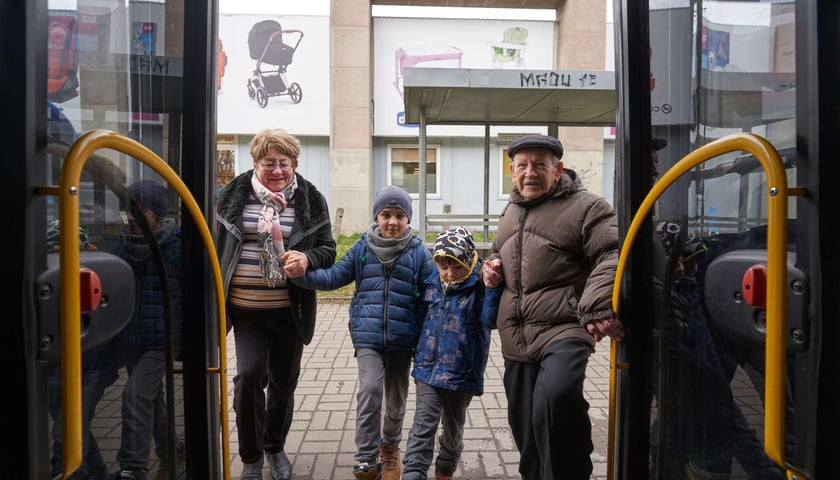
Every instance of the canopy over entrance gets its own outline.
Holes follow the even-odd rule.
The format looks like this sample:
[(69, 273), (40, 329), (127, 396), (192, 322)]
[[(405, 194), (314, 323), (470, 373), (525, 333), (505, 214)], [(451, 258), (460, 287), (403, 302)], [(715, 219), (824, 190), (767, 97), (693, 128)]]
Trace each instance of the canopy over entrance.
[(404, 77), (404, 100), (407, 123), (419, 123), (424, 109), (426, 124), (515, 124), (581, 126), (613, 126), (616, 118), (615, 72), (609, 71), (508, 70), (485, 69), (407, 68)]
[[(549, 134), (556, 136), (558, 126), (585, 126), (602, 127), (616, 125), (615, 71), (514, 70), (429, 68), (406, 68), (404, 75), (404, 101), (406, 122), (419, 124), (419, 152), (420, 156), (418, 225), (421, 238), (426, 237), (426, 125), (431, 124), (476, 124), (485, 126), (484, 191), (484, 215), (489, 214), (489, 139), (490, 125), (548, 125)], [(488, 232), (485, 226), (485, 240)]]

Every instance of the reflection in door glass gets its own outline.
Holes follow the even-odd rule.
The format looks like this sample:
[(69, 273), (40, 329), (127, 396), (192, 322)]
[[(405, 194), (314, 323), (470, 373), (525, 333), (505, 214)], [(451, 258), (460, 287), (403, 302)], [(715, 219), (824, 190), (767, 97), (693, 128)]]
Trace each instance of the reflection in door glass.
[[(105, 478), (108, 473), (125, 472), (121, 478), (166, 478), (183, 472), (185, 448), (180, 374), (175, 373), (180, 345), (180, 207), (160, 176), (143, 163), (115, 151), (99, 150), (86, 162), (80, 185), (80, 222), (88, 250), (111, 253), (122, 260), (136, 280), (136, 296), (114, 296), (109, 302), (129, 302), (130, 319), (96, 318), (95, 322), (115, 322), (120, 325), (105, 340), (85, 341), (86, 333), (98, 331), (90, 318), (83, 321), (82, 393), (83, 397), (83, 462), (73, 478)], [(96, 129), (107, 129), (142, 143), (179, 172), (181, 160), (181, 134), (184, 6), (182, 1), (50, 0), (48, 4), (47, 49), (48, 150), (47, 183), (57, 186), (62, 162), (71, 144), (83, 133)], [(61, 470), (60, 365), (50, 365), (48, 418), (52, 429), (51, 472), (55, 477)], [(136, 214), (144, 216), (164, 255), (162, 271), (136, 222)], [(48, 198), (47, 224), (58, 219), (57, 200)], [(133, 213), (123, 193), (126, 186), (142, 210)], [(165, 271), (166, 283), (157, 272)], [(167, 354), (168, 342), (174, 346)]]
[[(756, 263), (766, 263), (767, 193), (766, 177), (754, 157), (739, 151), (713, 159), (688, 173), (670, 186), (655, 207), (654, 274), (656, 319), (651, 344), (657, 361), (649, 371), (657, 388), (649, 393), (651, 412), (650, 478), (676, 479), (784, 478), (784, 473), (763, 452), (764, 416), (764, 307), (744, 304), (740, 284), (746, 270)], [(795, 83), (794, 2), (658, 2), (650, 12), (651, 70), (651, 116), (655, 165), (661, 173), (692, 151), (730, 133), (749, 132), (765, 137), (779, 150), (787, 169), (789, 184), (795, 184)], [(788, 443), (792, 442), (792, 415), (787, 416)], [(795, 203), (790, 202), (791, 224), (796, 222)], [(795, 264), (795, 253), (790, 253), (790, 264)], [(788, 275), (797, 275), (793, 265)]]

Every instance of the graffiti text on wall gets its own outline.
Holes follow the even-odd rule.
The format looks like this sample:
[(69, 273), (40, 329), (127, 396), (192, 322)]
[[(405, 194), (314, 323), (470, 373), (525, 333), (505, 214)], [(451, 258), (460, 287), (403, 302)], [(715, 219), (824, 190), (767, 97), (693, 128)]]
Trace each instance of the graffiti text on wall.
[(129, 69), (131, 72), (136, 73), (178, 77), (183, 76), (183, 63), (182, 59), (172, 57), (141, 55), (128, 55)]
[(551, 72), (539, 73), (527, 72), (520, 72), (520, 87), (549, 87), (553, 88), (564, 87), (581, 87), (581, 88), (597, 86), (598, 75), (594, 73), (582, 73), (578, 74)]

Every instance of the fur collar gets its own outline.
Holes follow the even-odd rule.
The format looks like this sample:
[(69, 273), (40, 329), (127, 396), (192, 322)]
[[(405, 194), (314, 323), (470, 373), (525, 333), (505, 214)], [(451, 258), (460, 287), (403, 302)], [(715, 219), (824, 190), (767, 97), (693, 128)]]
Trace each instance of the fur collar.
[[(326, 202), (324, 198), (313, 184), (303, 178), (300, 174), (296, 173), (298, 184), (294, 199), (295, 209), (295, 227), (299, 227), (304, 231), (317, 224), (329, 219)], [(216, 207), (218, 215), (229, 222), (241, 226), (242, 214), (245, 206), (252, 194), (251, 178), (254, 170), (249, 170), (239, 175), (229, 182), (220, 192), (217, 198)]]

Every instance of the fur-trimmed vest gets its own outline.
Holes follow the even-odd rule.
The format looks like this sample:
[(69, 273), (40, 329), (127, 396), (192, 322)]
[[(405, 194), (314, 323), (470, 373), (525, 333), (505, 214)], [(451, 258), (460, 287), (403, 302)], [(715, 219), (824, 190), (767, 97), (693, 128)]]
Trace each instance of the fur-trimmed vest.
[[(332, 236), (330, 219), (326, 200), (313, 184), (296, 174), (298, 187), (294, 194), (295, 210), (295, 220), (286, 249), (301, 251), (309, 258), (309, 269), (330, 267), (334, 262), (336, 255), (336, 245)], [(216, 246), (222, 272), (225, 295), (227, 298), (230, 282), (242, 252), (244, 239), (243, 228), (243, 210), (253, 192), (251, 184), (252, 169), (237, 176), (220, 191), (217, 200), (217, 223)], [(315, 292), (289, 283), (288, 287), (292, 308), (292, 313), (301, 339), (307, 344), (311, 341), (314, 331), (317, 306)]]

